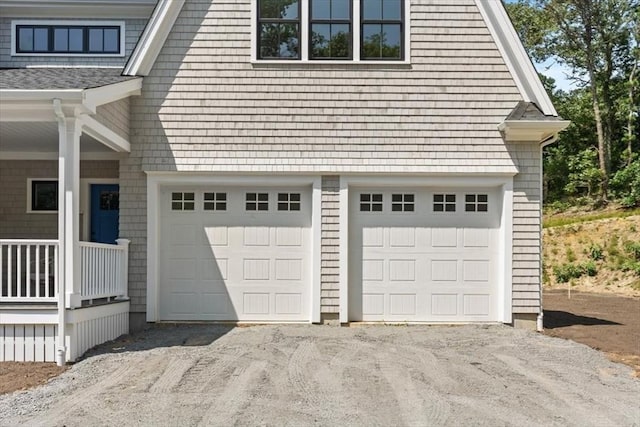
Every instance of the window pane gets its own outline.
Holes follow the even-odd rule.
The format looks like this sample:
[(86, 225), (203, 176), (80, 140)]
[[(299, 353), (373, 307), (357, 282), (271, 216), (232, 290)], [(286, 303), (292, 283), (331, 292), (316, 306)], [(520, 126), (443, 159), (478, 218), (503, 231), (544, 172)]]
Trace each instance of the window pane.
[(19, 51), (33, 51), (33, 28), (19, 28)]
[(362, 57), (367, 58), (377, 58), (381, 57), (381, 24), (366, 24), (362, 26), (363, 40), (362, 53)]
[(401, 30), (399, 24), (383, 24), (382, 44), (381, 49), (383, 59), (384, 58), (400, 58), (401, 56), (400, 48), (401, 44)]
[(54, 28), (54, 51), (63, 52), (68, 51), (68, 28)]
[(84, 37), (82, 28), (69, 28), (69, 52), (82, 52), (84, 49), (83, 43)]
[(89, 51), (94, 52), (103, 52), (103, 29), (89, 29)]
[(363, 19), (368, 20), (382, 20), (382, 0), (362, 0), (362, 13)]
[(108, 52), (119, 53), (118, 42), (119, 31), (116, 29), (104, 29), (104, 51)]
[(331, 0), (312, 0), (312, 19), (317, 20), (329, 20), (331, 17)]
[(330, 24), (313, 24), (312, 27), (311, 53), (312, 57), (316, 58), (321, 57), (327, 58), (331, 56), (330, 42), (331, 36)]
[(261, 24), (260, 33), (260, 58), (297, 58), (299, 53), (298, 32), (298, 24)]
[(332, 0), (331, 15), (331, 19), (338, 20), (349, 20), (351, 15), (350, 10), (350, 0)]
[(57, 191), (58, 185), (57, 181), (38, 181), (40, 182), (32, 181), (32, 210), (57, 210), (58, 206), (58, 196)]
[(298, 19), (299, 15), (298, 13), (299, 7), (299, 0), (259, 0), (260, 5), (259, 10), (260, 14), (260, 18), (275, 19)]
[(44, 28), (34, 28), (34, 50), (37, 51), (45, 51), (45, 52), (49, 50), (48, 43), (48, 29)]
[(382, 18), (386, 20), (401, 20), (401, 0), (383, 0)]

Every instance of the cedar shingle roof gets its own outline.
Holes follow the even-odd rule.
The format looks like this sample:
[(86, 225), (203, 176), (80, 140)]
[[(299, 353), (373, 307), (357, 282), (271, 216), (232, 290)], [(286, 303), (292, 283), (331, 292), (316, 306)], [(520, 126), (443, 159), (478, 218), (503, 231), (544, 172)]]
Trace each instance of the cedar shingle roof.
[(53, 90), (76, 89), (89, 89), (122, 82), (136, 78), (132, 76), (121, 76), (122, 69), (116, 68), (21, 68), (19, 69), (0, 69), (0, 90)]

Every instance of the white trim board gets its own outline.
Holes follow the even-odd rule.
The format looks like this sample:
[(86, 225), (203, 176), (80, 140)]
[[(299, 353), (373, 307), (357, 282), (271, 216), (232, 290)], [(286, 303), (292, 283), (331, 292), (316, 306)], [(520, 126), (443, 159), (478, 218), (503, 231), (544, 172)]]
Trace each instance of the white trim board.
[(145, 29), (140, 38), (123, 71), (123, 75), (131, 75), (144, 76), (148, 75), (168, 36), (184, 4), (185, 0), (159, 0), (149, 20)]

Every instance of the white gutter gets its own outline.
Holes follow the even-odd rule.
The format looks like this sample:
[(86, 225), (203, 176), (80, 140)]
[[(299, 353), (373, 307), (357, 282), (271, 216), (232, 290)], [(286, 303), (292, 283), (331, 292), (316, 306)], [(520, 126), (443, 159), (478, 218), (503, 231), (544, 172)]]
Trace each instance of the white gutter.
[[(57, 303), (58, 315), (58, 330), (57, 343), (56, 362), (58, 366), (64, 366), (66, 363), (66, 294), (65, 280), (61, 280), (63, 275), (64, 274), (60, 274), (60, 259), (64, 258), (64, 254), (60, 255), (60, 251), (58, 251), (57, 275), (56, 279), (58, 282), (58, 299)], [(53, 108), (60, 124), (64, 123), (65, 115), (62, 109), (61, 101), (58, 99), (53, 99)], [(66, 262), (62, 259), (62, 263)]]

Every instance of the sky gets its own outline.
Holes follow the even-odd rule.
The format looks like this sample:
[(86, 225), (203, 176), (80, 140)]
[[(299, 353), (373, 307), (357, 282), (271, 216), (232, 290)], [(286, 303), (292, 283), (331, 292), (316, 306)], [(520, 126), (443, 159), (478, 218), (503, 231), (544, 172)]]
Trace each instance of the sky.
[[(554, 59), (550, 59), (542, 63), (533, 63), (539, 73), (554, 79), (556, 83), (556, 88), (566, 92), (576, 88), (576, 84), (568, 79), (567, 76), (571, 74), (569, 68), (558, 63)], [(514, 3), (518, 0), (505, 0), (506, 3)]]

